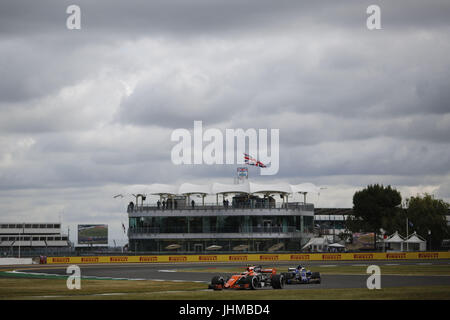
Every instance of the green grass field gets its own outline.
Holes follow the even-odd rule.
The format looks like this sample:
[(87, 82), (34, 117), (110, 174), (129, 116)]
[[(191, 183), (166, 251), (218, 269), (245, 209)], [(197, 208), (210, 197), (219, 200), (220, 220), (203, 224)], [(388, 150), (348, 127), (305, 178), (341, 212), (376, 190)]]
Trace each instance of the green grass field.
[(188, 299), (199, 300), (284, 300), (341, 299), (388, 300), (395, 299), (402, 300), (415, 299), (450, 300), (450, 286), (405, 287), (399, 288), (384, 288), (380, 290), (356, 289), (316, 289), (276, 290), (258, 290), (254, 291), (246, 290), (218, 291), (205, 290), (206, 284), (188, 282), (182, 283), (153, 281), (99, 280), (82, 280), (80, 290), (67, 290), (65, 279), (34, 279), (12, 278), (0, 278), (0, 300), (27, 300), (31, 299), (74, 300), (141, 299), (160, 300), (184, 300)]
[[(109, 297), (118, 299), (124, 297), (133, 299), (153, 299), (152, 295), (168, 291), (177, 291), (182, 290), (186, 291), (201, 290), (206, 288), (206, 284), (188, 282), (190, 283), (173, 282), (153, 281), (142, 280), (140, 281), (116, 280), (81, 280), (81, 290), (69, 290), (66, 285), (66, 279), (54, 279), (22, 278), (12, 277), (10, 278), (0, 278), (0, 299), (99, 299), (103, 299)], [(119, 294), (110, 296), (103, 296), (99, 294)]]
[[(402, 300), (415, 299), (450, 300), (450, 286), (393, 287), (379, 290), (357, 289), (307, 289), (303, 288), (291, 290), (243, 290), (217, 291), (207, 290), (207, 283), (158, 281), (142, 280), (133, 281), (129, 280), (103, 280), (81, 279), (81, 290), (68, 290), (66, 284), (66, 276), (49, 276), (14, 274), (0, 272), (0, 300), (23, 299), (56, 299), (73, 300), (86, 299), (90, 300), (105, 299), (125, 299), (178, 300), (194, 299), (207, 300), (252, 300), (259, 299), (263, 300), (342, 299), (388, 300), (395, 299)], [(450, 267), (446, 265), (400, 265), (398, 266), (381, 266), (381, 274), (424, 275), (450, 275)], [(365, 274), (366, 266), (339, 266), (323, 267), (318, 266), (311, 268), (324, 274)], [(224, 266), (219, 268), (185, 268), (178, 271), (190, 271), (218, 273), (228, 273), (241, 272), (245, 268), (233, 266)], [(279, 268), (280, 273), (288, 269), (287, 268)]]

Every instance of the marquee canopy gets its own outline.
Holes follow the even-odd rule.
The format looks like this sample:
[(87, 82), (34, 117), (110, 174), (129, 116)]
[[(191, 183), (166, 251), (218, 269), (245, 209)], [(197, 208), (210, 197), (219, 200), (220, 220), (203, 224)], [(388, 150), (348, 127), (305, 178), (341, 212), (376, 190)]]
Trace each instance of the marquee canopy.
[(399, 235), (397, 231), (395, 233), (390, 236), (386, 239), (383, 241), (386, 243), (403, 243), (404, 241), (404, 239)]
[[(237, 194), (241, 193), (248, 194), (268, 194), (275, 193), (279, 194), (308, 193), (319, 193), (320, 188), (310, 183), (308, 183), (293, 185), (285, 183), (271, 184), (259, 184), (248, 182), (241, 184), (224, 184), (220, 183), (204, 184), (198, 184), (184, 183), (179, 186), (164, 184), (152, 184), (147, 186), (139, 185), (139, 192), (143, 194), (162, 195), (182, 195), (199, 194), (203, 195), (214, 194)], [(128, 189), (132, 187), (131, 185)]]
[(426, 241), (422, 239), (419, 235), (415, 234), (417, 233), (415, 232), (412, 234), (411, 234), (405, 242), (408, 243), (425, 243)]

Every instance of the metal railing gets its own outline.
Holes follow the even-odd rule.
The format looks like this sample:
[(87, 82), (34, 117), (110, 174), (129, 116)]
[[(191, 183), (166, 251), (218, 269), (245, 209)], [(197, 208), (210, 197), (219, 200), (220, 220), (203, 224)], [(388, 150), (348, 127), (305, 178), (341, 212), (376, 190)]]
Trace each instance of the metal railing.
[(247, 203), (242, 203), (226, 205), (220, 204), (199, 204), (189, 205), (183, 204), (183, 205), (171, 203), (164, 205), (148, 205), (128, 206), (127, 213), (148, 211), (167, 210), (225, 210), (246, 209), (250, 210), (255, 209), (287, 209), (298, 210), (311, 211), (314, 209), (314, 205), (309, 203), (295, 202), (291, 203)]
[[(179, 226), (181, 227), (173, 226), (169, 226), (164, 228), (156, 227), (145, 227), (129, 228), (128, 233), (130, 234), (128, 235), (139, 234), (176, 233), (287, 233), (302, 232), (293, 226), (284, 227), (280, 226), (253, 226), (221, 227), (217, 228), (215, 227), (206, 228), (196, 227), (191, 226), (189, 229), (185, 226)], [(303, 232), (307, 232), (310, 230), (306, 228)]]

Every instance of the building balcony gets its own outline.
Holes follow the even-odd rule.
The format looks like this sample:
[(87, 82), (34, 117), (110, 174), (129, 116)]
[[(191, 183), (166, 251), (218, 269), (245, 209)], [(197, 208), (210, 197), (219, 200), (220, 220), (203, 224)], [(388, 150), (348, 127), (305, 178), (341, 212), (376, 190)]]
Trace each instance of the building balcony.
[(299, 215), (314, 216), (314, 204), (305, 203), (289, 203), (287, 204), (281, 204), (262, 206), (229, 206), (210, 204), (189, 206), (165, 207), (153, 205), (147, 205), (134, 207), (127, 210), (129, 217), (156, 216), (178, 217), (191, 216), (217, 216), (221, 215), (234, 216), (253, 216), (286, 215), (290, 216)]
[(142, 228), (130, 228), (128, 231), (128, 235), (130, 239), (232, 239), (265, 238), (301, 238), (312, 234), (312, 229), (304, 229), (302, 232), (295, 227), (267, 227), (251, 226), (246, 228), (232, 227), (217, 228), (212, 228), (202, 231), (195, 228), (188, 230), (184, 227), (174, 227), (161, 229), (156, 227)]

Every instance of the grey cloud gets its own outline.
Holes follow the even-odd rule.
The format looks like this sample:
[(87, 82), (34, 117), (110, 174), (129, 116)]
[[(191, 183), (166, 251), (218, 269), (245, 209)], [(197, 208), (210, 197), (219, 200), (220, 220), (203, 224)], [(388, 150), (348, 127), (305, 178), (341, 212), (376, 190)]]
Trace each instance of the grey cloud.
[[(283, 0), (275, 2), (267, 0), (221, 1), (196, 0), (187, 2), (179, 0), (165, 1), (156, 0), (150, 1), (94, 1), (81, 0), (76, 2), (82, 9), (84, 29), (90, 32), (137, 34), (148, 33), (153, 34), (172, 33), (197, 35), (244, 30), (268, 30), (282, 26), (286, 27), (302, 23), (315, 26), (330, 25), (336, 27), (357, 27), (364, 28), (367, 16), (365, 9), (372, 4), (378, 4), (382, 7), (383, 17), (387, 27), (427, 28), (448, 25), (448, 15), (450, 8), (448, 2), (443, 0), (424, 3), (420, 1), (359, 1), (355, 0), (347, 1), (343, 4), (331, 0), (311, 2), (307, 1)], [(45, 1), (33, 2), (16, 0), (2, 3), (0, 30), (5, 33), (64, 32), (66, 18), (65, 9), (73, 3), (67, 0), (61, 1)]]
[(68, 31), (65, 26), (65, 10), (71, 1), (8, 1), (0, 4), (0, 83), (0, 211), (5, 219), (53, 220), (63, 210), (71, 224), (84, 221), (110, 223), (116, 235), (120, 234), (119, 219), (125, 219), (125, 204), (112, 202), (112, 195), (125, 186), (137, 184), (223, 181), (231, 184), (236, 165), (174, 166), (170, 160), (170, 132), (176, 128), (192, 129), (194, 120), (203, 120), (204, 127), (231, 128), (280, 128), (280, 170), (277, 176), (260, 177), (256, 168), (250, 168), (250, 179), (261, 182), (288, 181), (293, 183), (310, 182), (328, 186), (319, 199), (322, 206), (349, 205), (353, 191), (370, 183), (391, 184), (409, 192), (432, 191), (448, 200), (450, 115), (447, 85), (450, 81), (449, 1), (375, 1), (382, 6), (382, 31), (368, 31), (365, 26), (366, 8), (372, 1), (251, 1), (95, 1), (79, 1), (82, 11), (82, 31)]

